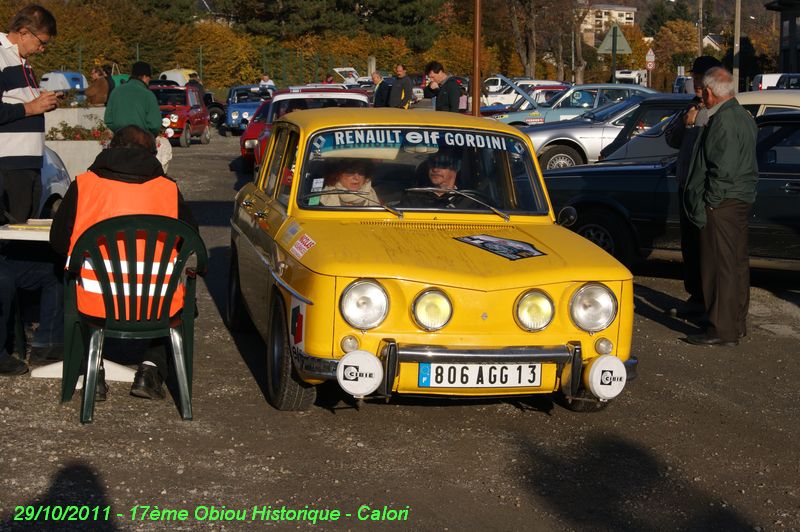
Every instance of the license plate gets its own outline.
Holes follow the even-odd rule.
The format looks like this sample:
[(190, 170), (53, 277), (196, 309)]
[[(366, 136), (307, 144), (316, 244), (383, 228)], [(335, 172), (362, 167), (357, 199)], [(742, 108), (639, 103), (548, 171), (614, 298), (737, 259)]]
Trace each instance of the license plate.
[(418, 374), (418, 386), (428, 388), (478, 388), (537, 387), (541, 385), (541, 364), (454, 364), (420, 363)]

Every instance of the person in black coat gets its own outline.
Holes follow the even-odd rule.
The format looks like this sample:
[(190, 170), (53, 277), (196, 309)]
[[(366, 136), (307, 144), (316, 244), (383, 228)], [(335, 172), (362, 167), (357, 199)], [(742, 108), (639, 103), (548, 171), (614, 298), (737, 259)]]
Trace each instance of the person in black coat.
[(391, 88), (391, 84), (381, 76), (382, 75), (375, 70), (371, 75), (374, 84), (373, 101), (373, 107), (387, 107)]

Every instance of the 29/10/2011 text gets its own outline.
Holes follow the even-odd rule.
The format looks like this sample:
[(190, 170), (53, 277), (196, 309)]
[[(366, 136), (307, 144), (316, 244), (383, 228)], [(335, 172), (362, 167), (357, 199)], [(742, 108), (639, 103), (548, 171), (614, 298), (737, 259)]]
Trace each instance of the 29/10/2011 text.
[(127, 514), (112, 512), (110, 506), (103, 507), (80, 505), (40, 505), (16, 506), (13, 520), (18, 521), (40, 522), (45, 521), (107, 521), (114, 518), (138, 522), (179, 521), (246, 521), (307, 522), (313, 524), (321, 522), (355, 518), (360, 521), (408, 521), (410, 509), (408, 505), (398, 510), (385, 505), (375, 508), (363, 503), (354, 511), (347, 512), (336, 508), (311, 508), (307, 505), (301, 508), (293, 508), (284, 506), (256, 505), (249, 508), (227, 508), (226, 506), (200, 505), (192, 509), (180, 508), (161, 508), (157, 505), (136, 505), (130, 508)]

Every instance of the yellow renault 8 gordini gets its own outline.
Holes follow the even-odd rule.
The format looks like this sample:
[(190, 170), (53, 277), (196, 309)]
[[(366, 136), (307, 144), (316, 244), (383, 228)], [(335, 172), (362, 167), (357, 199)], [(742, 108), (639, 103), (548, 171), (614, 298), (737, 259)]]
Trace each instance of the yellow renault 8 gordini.
[(631, 355), (633, 292), (631, 273), (602, 249), (556, 223), (529, 137), (512, 127), (486, 119), (441, 112), (336, 108), (293, 112), (276, 123), (260, 172), (237, 194), (232, 218), (231, 256), (226, 317), (231, 330), (253, 324), (266, 343), (267, 392), (270, 403), (280, 410), (303, 410), (313, 405), (318, 383), (335, 379), (343, 390), (357, 398), (401, 395), (463, 397), (506, 397), (548, 393), (573, 410), (597, 410), (619, 395), (635, 373), (637, 359)]

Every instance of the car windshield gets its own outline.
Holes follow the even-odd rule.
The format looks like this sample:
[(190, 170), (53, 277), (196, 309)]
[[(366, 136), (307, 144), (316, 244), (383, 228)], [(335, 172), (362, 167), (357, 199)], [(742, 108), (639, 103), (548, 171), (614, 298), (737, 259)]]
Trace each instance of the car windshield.
[(548, 205), (537, 178), (532, 156), (524, 142), (512, 136), (488, 131), (430, 128), (392, 127), (360, 127), (322, 132), (311, 138), (303, 167), (302, 181), (299, 188), (298, 205), (304, 208), (354, 208), (372, 210), (389, 210), (400, 215), (407, 211), (467, 211), (498, 215), (506, 219), (509, 214), (548, 214)]
[(333, 107), (352, 108), (358, 108), (367, 107), (368, 103), (362, 99), (331, 95), (330, 97), (310, 97), (304, 98), (300, 97), (274, 101), (268, 106), (263, 106), (266, 110), (267, 123), (271, 123), (280, 118), (284, 115), (294, 111), (309, 109), (329, 108)]
[(566, 93), (568, 89), (566, 89), (556, 93), (550, 98), (545, 102), (544, 102), (539, 105), (546, 107), (551, 107)]
[(580, 118), (588, 119), (595, 122), (605, 122), (616, 116), (625, 110), (639, 103), (643, 98), (639, 96), (633, 96), (624, 101), (612, 102), (593, 110), (583, 113)]
[(151, 91), (155, 94), (159, 106), (166, 106), (187, 105), (186, 98), (187, 94), (185, 90), (165, 88), (163, 89), (155, 89)]
[(270, 91), (265, 88), (255, 87), (253, 88), (240, 88), (235, 90), (233, 97), (235, 103), (255, 102), (259, 102), (262, 100), (270, 97)]

